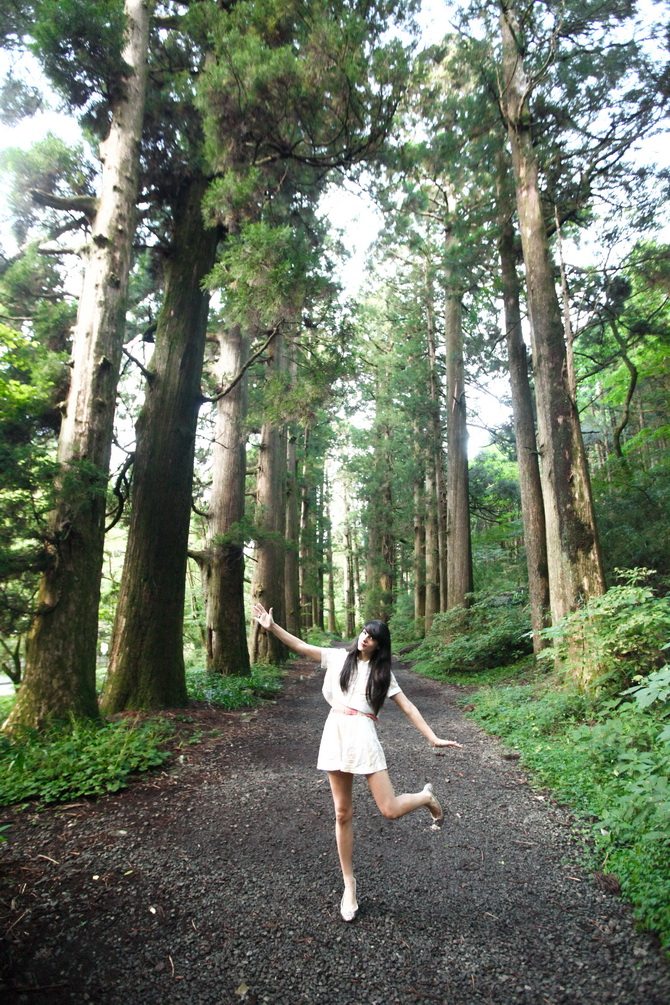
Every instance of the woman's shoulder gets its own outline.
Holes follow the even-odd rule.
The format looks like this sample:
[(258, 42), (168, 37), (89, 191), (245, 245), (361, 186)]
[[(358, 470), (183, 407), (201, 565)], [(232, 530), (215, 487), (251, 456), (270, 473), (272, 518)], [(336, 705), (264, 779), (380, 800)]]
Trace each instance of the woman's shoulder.
[(339, 648), (322, 648), (322, 666), (326, 667), (341, 666), (343, 665), (349, 652), (345, 649)]

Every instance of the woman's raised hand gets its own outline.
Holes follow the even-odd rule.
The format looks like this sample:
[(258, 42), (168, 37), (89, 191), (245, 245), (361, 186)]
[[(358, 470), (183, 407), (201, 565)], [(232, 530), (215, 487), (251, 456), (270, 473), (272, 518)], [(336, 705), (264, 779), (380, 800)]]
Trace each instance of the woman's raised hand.
[(264, 629), (269, 630), (273, 627), (274, 621), (272, 614), (274, 609), (272, 607), (267, 612), (261, 603), (255, 603), (252, 608), (252, 612), (255, 618)]

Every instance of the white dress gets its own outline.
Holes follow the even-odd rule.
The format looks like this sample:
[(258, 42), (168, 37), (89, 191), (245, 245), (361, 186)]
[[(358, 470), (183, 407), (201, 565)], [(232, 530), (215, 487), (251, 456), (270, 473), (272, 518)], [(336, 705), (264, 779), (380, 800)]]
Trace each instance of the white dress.
[[(319, 770), (332, 771), (336, 770), (365, 775), (387, 769), (385, 755), (377, 735), (375, 721), (368, 716), (374, 712), (365, 695), (369, 669), (369, 663), (359, 660), (348, 689), (345, 693), (340, 688), (339, 679), (342, 668), (348, 654), (344, 649), (322, 649), (322, 667), (326, 668), (322, 692), (332, 708), (324, 726), (319, 752), (317, 766)], [(392, 672), (387, 698), (402, 692)], [(344, 714), (341, 710), (345, 708), (354, 709), (368, 714)]]

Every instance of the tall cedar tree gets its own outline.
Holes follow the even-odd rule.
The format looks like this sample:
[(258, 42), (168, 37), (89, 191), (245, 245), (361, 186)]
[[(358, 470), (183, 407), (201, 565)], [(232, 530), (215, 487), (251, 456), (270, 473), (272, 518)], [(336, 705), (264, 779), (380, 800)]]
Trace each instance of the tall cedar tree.
[(576, 403), (569, 388), (562, 314), (556, 291), (553, 268), (541, 197), (538, 160), (534, 147), (528, 100), (531, 88), (524, 69), (522, 35), (514, 7), (503, 6), (500, 19), (503, 44), (503, 80), (502, 103), (511, 147), (528, 294), (538, 419), (538, 435), (546, 526), (551, 612), (555, 622), (581, 602), (604, 592), (605, 582), (595, 521), (588, 468)]
[(110, 100), (111, 125), (100, 152), (103, 164), (98, 202), (92, 225), (72, 350), (72, 377), (59, 438), (58, 459), (61, 469), (58, 479), (56, 505), (50, 521), (48, 548), (50, 563), (41, 580), (38, 609), (27, 645), (25, 679), (7, 725), (34, 725), (50, 717), (98, 716), (95, 678), (99, 595), (104, 543), (106, 488), (111, 450), (116, 393), (123, 340), (128, 279), (137, 199), (139, 155), (146, 87), (146, 61), (151, 4), (138, 0), (126, 0), (125, 45), (116, 68)]

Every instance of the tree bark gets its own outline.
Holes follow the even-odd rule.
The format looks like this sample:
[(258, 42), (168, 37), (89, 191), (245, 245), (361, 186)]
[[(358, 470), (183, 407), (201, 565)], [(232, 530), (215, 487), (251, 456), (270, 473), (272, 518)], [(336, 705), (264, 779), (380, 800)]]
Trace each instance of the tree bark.
[(534, 653), (539, 652), (546, 644), (540, 634), (546, 623), (549, 606), (549, 587), (546, 542), (546, 532), (531, 390), (526, 349), (522, 333), (520, 305), (520, 284), (516, 266), (515, 235), (509, 205), (504, 204), (501, 196), (501, 225), (499, 241), (507, 348), (520, 488)]
[(345, 526), (346, 572), (345, 607), (345, 638), (352, 638), (356, 631), (356, 599), (354, 537), (351, 524), (348, 519)]
[[(464, 383), (462, 309), (460, 296), (452, 287), (448, 268), (445, 311), (445, 323), (447, 418), (447, 609), (470, 603), (468, 596), (473, 590), (473, 582), (469, 498), (467, 440), (467, 420)], [(448, 235), (448, 246), (451, 239)]]
[(387, 621), (392, 614), (395, 582), (395, 535), (393, 521), (392, 457), (391, 432), (384, 411), (389, 405), (388, 379), (386, 374), (378, 374), (377, 385), (377, 407), (375, 437), (375, 480), (368, 506), (368, 536), (366, 586), (366, 618)]
[(431, 424), (430, 429), (432, 462), (435, 469), (435, 479), (437, 551), (437, 583), (439, 595), (439, 610), (447, 610), (447, 522), (447, 494), (445, 482), (443, 446), (442, 419), (440, 403), (435, 332), (433, 320), (433, 290), (427, 268), (427, 333), (429, 376), (429, 394), (431, 405)]
[(609, 320), (610, 329), (620, 348), (623, 361), (629, 372), (629, 381), (622, 413), (619, 421), (612, 431), (614, 453), (619, 460), (623, 460), (623, 452), (621, 442), (622, 434), (629, 422), (632, 399), (638, 382), (638, 370), (629, 355), (626, 344), (620, 333), (616, 319), (612, 316)]
[(547, 547), (552, 618), (555, 622), (574, 609), (580, 603), (605, 592), (605, 581), (598, 542), (588, 469), (576, 405), (571, 395), (561, 313), (540, 197), (538, 163), (534, 148), (527, 100), (529, 88), (522, 61), (522, 43), (517, 20), (513, 8), (503, 8), (500, 20), (503, 40), (503, 106), (512, 152), (517, 201), (527, 285), (538, 418), (538, 441), (547, 535)]
[(414, 619), (417, 624), (424, 625), (426, 609), (426, 556), (425, 552), (426, 530), (425, 520), (426, 512), (424, 491), (425, 479), (424, 467), (421, 463), (422, 451), (415, 446), (415, 458), (416, 470), (413, 495), (414, 524), (413, 529), (413, 572), (414, 594)]
[(330, 514), (330, 505), (328, 499), (326, 499), (324, 511), (326, 560), (327, 580), (327, 631), (332, 634), (337, 634), (337, 626), (335, 606), (335, 578), (333, 562), (332, 531), (332, 524)]
[[(266, 421), (262, 426), (257, 475), (255, 522), (260, 535), (256, 546), (251, 588), (251, 600), (273, 608), (275, 620), (281, 625), (285, 624), (285, 593), (286, 449), (286, 430), (272, 421)], [(249, 650), (252, 663), (276, 664), (286, 660), (288, 649), (274, 635), (261, 629), (254, 618), (249, 637)], [(284, 370), (284, 335), (280, 332), (275, 339), (271, 364), (273, 371), (280, 375)]]
[(291, 634), (301, 637), (301, 631), (299, 564), (300, 510), (300, 499), (298, 479), (297, 440), (295, 433), (290, 432), (287, 439), (287, 477), (286, 530), (285, 585), (286, 627)]
[(312, 508), (312, 492), (308, 477), (309, 467), (309, 453), (311, 440), (310, 427), (306, 425), (303, 438), (303, 451), (302, 480), (300, 506), (300, 561), (299, 566), (300, 588), (300, 619), (303, 629), (306, 630), (313, 625), (312, 608), (313, 581), (314, 551), (313, 542), (314, 536)]
[(219, 233), (216, 229), (205, 229), (200, 204), (208, 181), (203, 176), (189, 180), (177, 195), (172, 248), (167, 261), (164, 299), (157, 325), (155, 350), (151, 361), (145, 401), (136, 426), (136, 444), (131, 517), (123, 574), (110, 651), (109, 672), (103, 706), (108, 713), (124, 710), (183, 706), (187, 701), (183, 654), (183, 616), (197, 416), (201, 402), (201, 381), (209, 300), (201, 282), (213, 265)]
[(430, 631), (435, 615), (440, 611), (440, 580), (438, 534), (438, 520), (436, 490), (436, 477), (434, 459), (434, 455), (431, 451), (428, 458), (425, 485), (425, 632)]
[(104, 544), (106, 489), (111, 451), (116, 394), (122, 350), (138, 183), (139, 155), (145, 104), (149, 23), (153, 4), (142, 0), (125, 0), (128, 30), (122, 57), (128, 69), (113, 109), (109, 134), (101, 146), (102, 173), (100, 195), (93, 223), (73, 338), (71, 383), (59, 437), (58, 458), (62, 470), (58, 480), (56, 507), (50, 519), (50, 564), (39, 587), (37, 614), (27, 643), (25, 677), (7, 726), (36, 725), (50, 717), (98, 716), (95, 678), (99, 596)]
[[(244, 534), (241, 528), (245, 510), (247, 380), (246, 374), (227, 394), (217, 399), (217, 414), (212, 449), (212, 483), (205, 554), (201, 568), (206, 599), (206, 646), (208, 670), (221, 674), (248, 675), (250, 668), (247, 641), (247, 626), (244, 602)], [(217, 368), (221, 386), (228, 386), (231, 376), (240, 373), (248, 355), (249, 341), (238, 324), (219, 335), (220, 353)]]

